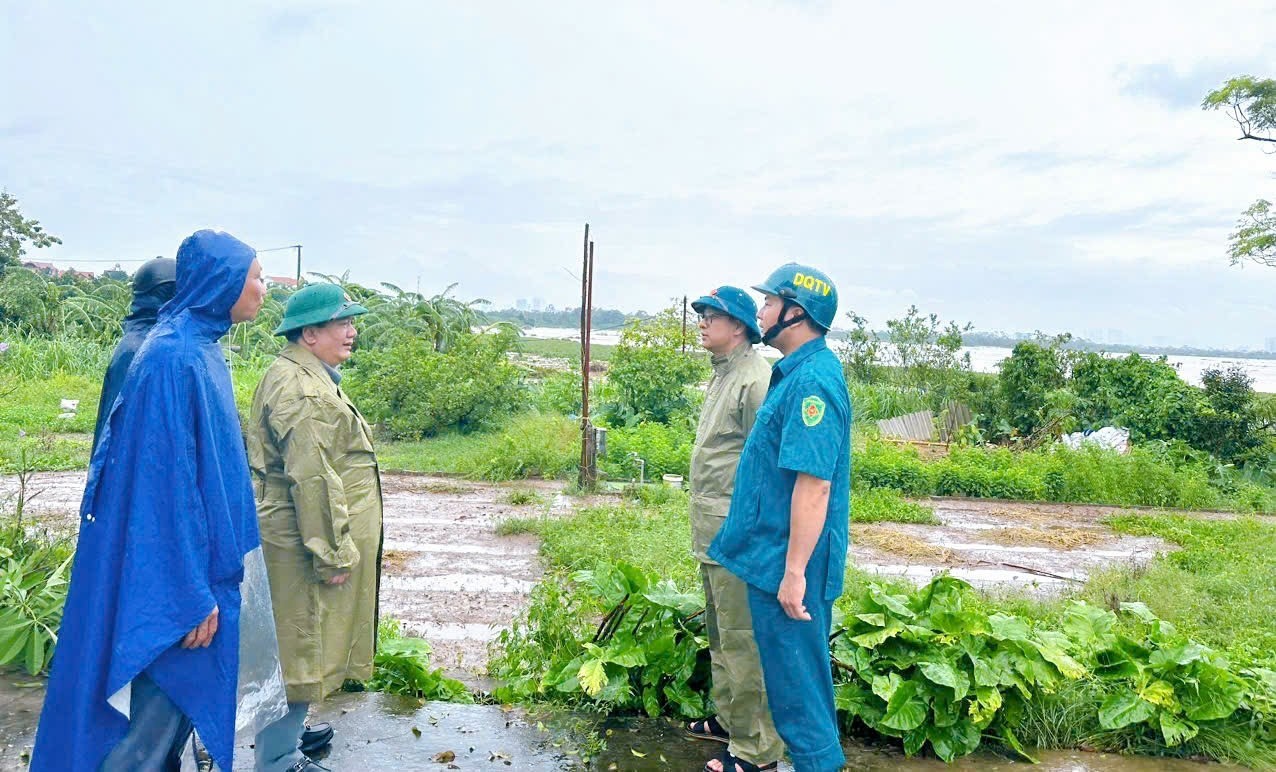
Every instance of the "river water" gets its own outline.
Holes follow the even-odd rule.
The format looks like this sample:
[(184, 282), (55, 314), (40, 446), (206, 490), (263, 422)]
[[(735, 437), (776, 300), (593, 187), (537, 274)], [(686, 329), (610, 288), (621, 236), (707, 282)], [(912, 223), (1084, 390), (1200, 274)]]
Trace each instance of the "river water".
[[(1177, 369), (1181, 377), (1190, 384), (1200, 386), (1201, 373), (1212, 368), (1225, 369), (1235, 366), (1243, 369), (1253, 380), (1253, 388), (1258, 392), (1276, 393), (1276, 359), (1247, 358), (1238, 356), (1218, 357), (1203, 357), (1171, 354), (1166, 356), (1169, 363)], [(983, 346), (963, 347), (960, 352), (970, 354), (972, 367), (976, 372), (996, 373), (1000, 362), (1011, 355), (1011, 349), (1003, 347)], [(528, 328), (523, 331), (523, 335), (530, 338), (579, 340), (579, 331), (565, 328)], [(594, 343), (602, 345), (613, 345), (619, 342), (620, 331), (616, 330), (601, 330), (592, 332), (591, 339)], [(779, 352), (767, 347), (762, 347), (763, 354), (770, 357), (779, 357)], [(1158, 356), (1155, 354), (1142, 354), (1142, 356)], [(1122, 353), (1108, 356), (1126, 356)]]

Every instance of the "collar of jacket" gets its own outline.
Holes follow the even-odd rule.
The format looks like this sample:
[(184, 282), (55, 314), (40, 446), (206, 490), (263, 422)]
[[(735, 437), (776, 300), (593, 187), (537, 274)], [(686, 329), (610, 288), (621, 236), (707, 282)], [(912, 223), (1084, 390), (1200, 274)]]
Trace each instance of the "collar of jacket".
[(315, 375), (329, 377), (335, 384), (339, 384), (341, 377), (340, 373), (326, 364), (301, 344), (289, 342), (281, 352), (279, 356), (287, 359), (310, 371)]
[(729, 371), (753, 350), (753, 346), (749, 341), (745, 340), (728, 354), (712, 356), (711, 361), (712, 366), (716, 374), (722, 374)]
[(781, 377), (785, 377), (804, 361), (817, 352), (828, 348), (825, 336), (819, 336), (801, 346), (795, 351), (784, 357), (776, 363), (775, 367), (781, 373)]

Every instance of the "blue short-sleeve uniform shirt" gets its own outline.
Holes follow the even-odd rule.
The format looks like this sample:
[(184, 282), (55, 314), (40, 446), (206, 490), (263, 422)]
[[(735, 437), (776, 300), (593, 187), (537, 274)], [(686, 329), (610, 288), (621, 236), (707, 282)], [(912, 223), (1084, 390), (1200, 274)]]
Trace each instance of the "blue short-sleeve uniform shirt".
[(772, 383), (745, 445), (738, 464), (733, 495), (727, 518), (707, 554), (748, 584), (777, 594), (785, 567), (790, 528), (792, 493), (799, 472), (831, 482), (829, 507), (823, 531), (809, 561), (827, 560), (828, 578), (822, 596), (829, 601), (841, 595), (848, 544), (851, 406), (841, 364), (821, 336), (800, 347), (774, 365)]

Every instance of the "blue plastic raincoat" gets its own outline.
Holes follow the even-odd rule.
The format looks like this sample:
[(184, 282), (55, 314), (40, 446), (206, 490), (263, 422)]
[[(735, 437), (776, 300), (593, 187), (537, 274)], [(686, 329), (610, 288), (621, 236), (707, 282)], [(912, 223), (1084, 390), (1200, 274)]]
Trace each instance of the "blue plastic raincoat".
[[(264, 583), (253, 493), (229, 373), (218, 342), (230, 327), (230, 310), (239, 297), (255, 251), (227, 234), (201, 230), (183, 242), (178, 254), (177, 291), (134, 360), (123, 385), (130, 398), (116, 402), (92, 458), (81, 510), (80, 533), (67, 601), (32, 760), (31, 770), (94, 770), (127, 732), (128, 718), (117, 708), (132, 679), (144, 670), (192, 722), (220, 769), (231, 770), (238, 693), (258, 707), (272, 706), (271, 719), (282, 712), (282, 683), (244, 687), (241, 669), (241, 583), (249, 573), (243, 596), (245, 651), (270, 649), (275, 661), (266, 681), (279, 679), (273, 623), (266, 632), (249, 615), (260, 616)], [(182, 650), (179, 642), (217, 607), (220, 627), (208, 648)]]

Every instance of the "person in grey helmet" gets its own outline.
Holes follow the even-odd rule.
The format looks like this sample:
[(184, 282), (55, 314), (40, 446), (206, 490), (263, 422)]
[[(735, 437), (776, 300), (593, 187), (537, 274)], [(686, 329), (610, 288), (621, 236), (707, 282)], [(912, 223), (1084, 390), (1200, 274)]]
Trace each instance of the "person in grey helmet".
[(130, 311), (123, 321), (123, 337), (114, 350), (103, 381), (93, 439), (93, 449), (97, 446), (103, 426), (118, 395), (126, 373), (147, 334), (156, 322), (159, 309), (174, 295), (176, 284), (176, 259), (157, 257), (144, 263), (135, 273), (132, 280), (132, 301)]

